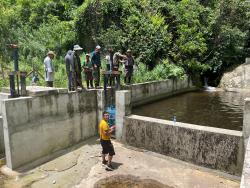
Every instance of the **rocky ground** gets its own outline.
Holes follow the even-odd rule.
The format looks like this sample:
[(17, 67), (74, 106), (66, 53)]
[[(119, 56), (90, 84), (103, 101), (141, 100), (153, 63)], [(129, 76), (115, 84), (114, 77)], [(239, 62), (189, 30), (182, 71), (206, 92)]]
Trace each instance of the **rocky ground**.
[[(6, 178), (0, 174), (0, 187), (7, 188), (19, 188), (23, 187), (42, 188), (67, 188), (71, 187), (76, 188), (96, 188), (100, 187), (119, 188), (138, 187), (147, 188), (152, 187), (159, 188), (163, 187), (168, 188), (218, 188), (238, 188), (240, 185), (238, 177), (231, 176), (215, 171), (200, 167), (171, 158), (155, 153), (131, 147), (126, 146), (118, 142), (113, 141), (116, 152), (113, 162), (115, 170), (111, 172), (106, 171), (104, 166), (101, 165), (101, 157), (100, 153), (101, 149), (97, 138), (91, 138), (91, 139), (65, 151), (63, 155), (51, 161), (29, 170), (25, 170), (19, 169), (17, 173), (10, 173), (11, 177)], [(7, 172), (6, 168), (4, 165), (1, 169), (3, 172)]]

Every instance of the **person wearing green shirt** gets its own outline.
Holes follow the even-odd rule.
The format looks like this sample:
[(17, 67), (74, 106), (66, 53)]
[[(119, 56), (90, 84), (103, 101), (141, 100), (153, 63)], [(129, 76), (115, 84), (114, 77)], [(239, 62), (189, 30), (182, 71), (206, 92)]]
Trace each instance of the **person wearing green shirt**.
[(93, 87), (93, 66), (91, 61), (90, 60), (90, 55), (88, 54), (86, 54), (86, 58), (83, 62), (82, 64), (85, 76), (86, 83), (87, 85), (87, 89), (89, 89), (89, 85), (92, 89)]

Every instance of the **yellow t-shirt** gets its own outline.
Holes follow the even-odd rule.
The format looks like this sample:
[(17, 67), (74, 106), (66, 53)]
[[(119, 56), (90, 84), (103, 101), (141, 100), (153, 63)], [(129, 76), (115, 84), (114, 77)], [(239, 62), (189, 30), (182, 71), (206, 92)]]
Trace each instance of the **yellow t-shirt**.
[(110, 134), (109, 136), (105, 135), (105, 131), (108, 131), (109, 130), (109, 126), (107, 122), (105, 120), (101, 120), (100, 124), (99, 125), (99, 129), (100, 139), (105, 140), (110, 140)]

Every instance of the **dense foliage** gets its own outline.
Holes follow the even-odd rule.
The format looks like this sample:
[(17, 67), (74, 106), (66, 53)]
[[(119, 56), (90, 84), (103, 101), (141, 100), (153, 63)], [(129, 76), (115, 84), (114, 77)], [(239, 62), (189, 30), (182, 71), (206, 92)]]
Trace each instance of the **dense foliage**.
[[(147, 80), (162, 79), (169, 77), (180, 77), (185, 73), (189, 74), (196, 78), (203, 76), (208, 76), (217, 84), (222, 73), (231, 67), (242, 63), (249, 52), (250, 44), (250, 4), (242, 0), (212, 0), (208, 1), (200, 0), (142, 0), (138, 1), (130, 0), (60, 0), (56, 1), (50, 0), (0, 0), (0, 70), (2, 78), (6, 78), (6, 73), (11, 67), (11, 51), (6, 44), (13, 43), (19, 43), (20, 62), (22, 70), (30, 71), (37, 68), (42, 73), (42, 61), (48, 50), (53, 50), (57, 53), (56, 62), (56, 86), (66, 86), (63, 58), (67, 50), (77, 43), (84, 47), (84, 52), (90, 52), (97, 43), (103, 47), (103, 52), (110, 47), (116, 50), (120, 49), (124, 51), (129, 48), (132, 50), (139, 68), (133, 81), (139, 82)], [(1, 79), (0, 86), (7, 84), (6, 80)]]

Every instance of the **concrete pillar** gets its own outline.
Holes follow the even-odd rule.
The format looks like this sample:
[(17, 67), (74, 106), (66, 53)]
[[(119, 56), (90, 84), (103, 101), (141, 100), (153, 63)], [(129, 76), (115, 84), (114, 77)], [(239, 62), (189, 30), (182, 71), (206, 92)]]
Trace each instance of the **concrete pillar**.
[(244, 147), (246, 148), (248, 140), (250, 133), (250, 98), (246, 98), (245, 101), (244, 107), (243, 118), (243, 131), (244, 143)]
[(2, 155), (3, 157), (4, 149), (5, 151), (4, 143), (4, 139), (3, 124), (3, 120), (1, 114), (0, 117), (0, 159)]
[(130, 115), (131, 113), (131, 91), (127, 90), (124, 90), (120, 91), (116, 91), (116, 139), (120, 141), (125, 141), (123, 137), (124, 133), (125, 133), (124, 120), (124, 116)]
[(102, 114), (105, 109), (105, 94), (104, 90), (100, 89), (101, 90), (97, 90), (97, 123), (96, 127), (97, 129), (95, 130), (99, 131), (98, 127), (99, 123), (102, 119)]
[(2, 106), (3, 102), (1, 102), (5, 99), (6, 99), (10, 98), (10, 94), (6, 93), (0, 93), (0, 116), (2, 113)]
[(246, 62), (244, 63), (250, 63), (250, 58), (246, 58)]
[(244, 164), (242, 172), (241, 181), (240, 188), (249, 188), (250, 186), (250, 142), (248, 139), (247, 149), (246, 147), (245, 155)]

